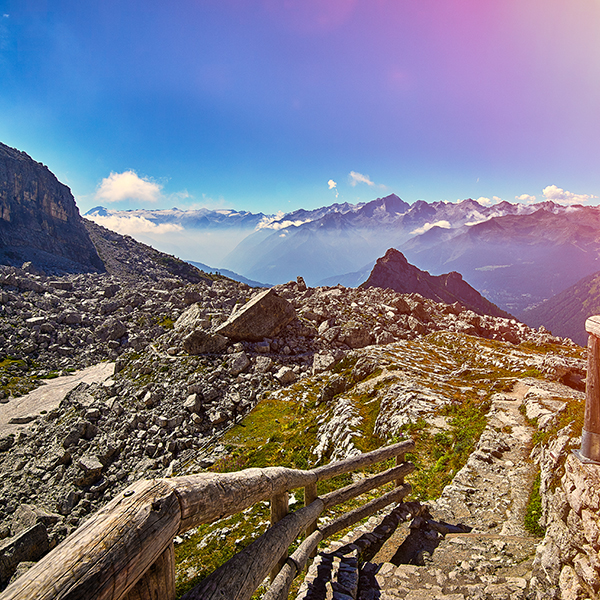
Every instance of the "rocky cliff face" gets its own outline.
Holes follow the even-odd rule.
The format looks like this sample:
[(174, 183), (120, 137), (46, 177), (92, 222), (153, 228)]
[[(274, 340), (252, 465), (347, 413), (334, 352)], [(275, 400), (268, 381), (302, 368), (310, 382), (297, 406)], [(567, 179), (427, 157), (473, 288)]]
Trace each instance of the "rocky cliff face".
[(502, 310), (488, 300), (462, 279), (461, 275), (456, 272), (437, 276), (433, 276), (409, 263), (402, 253), (395, 249), (391, 248), (386, 253), (384, 257), (378, 259), (368, 279), (360, 286), (364, 288), (375, 287), (388, 288), (400, 293), (418, 293), (425, 297), (435, 301), (451, 304), (458, 302), (464, 307), (477, 313), (506, 318), (510, 318), (510, 314)]
[(37, 162), (24, 153), (0, 143), (0, 263), (19, 266), (25, 262), (31, 262), (42, 270), (75, 272), (88, 271), (104, 271), (103, 265), (86, 231), (72, 195), (68, 187), (60, 183), (48, 168)]

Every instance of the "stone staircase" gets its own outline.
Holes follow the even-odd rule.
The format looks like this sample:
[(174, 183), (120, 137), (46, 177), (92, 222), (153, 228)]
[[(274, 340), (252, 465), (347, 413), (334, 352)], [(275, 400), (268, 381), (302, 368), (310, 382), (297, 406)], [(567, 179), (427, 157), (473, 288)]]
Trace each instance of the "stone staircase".
[(295, 600), (397, 600), (528, 600), (536, 596), (530, 585), (533, 559), (539, 539), (531, 536), (523, 529), (524, 515), (533, 476), (533, 467), (529, 460), (532, 431), (519, 410), (524, 398), (531, 394), (532, 386), (518, 384), (512, 392), (494, 397), (487, 426), (474, 452), (439, 499), (424, 506), (414, 503), (401, 504), (382, 516), (374, 517), (316, 556)]

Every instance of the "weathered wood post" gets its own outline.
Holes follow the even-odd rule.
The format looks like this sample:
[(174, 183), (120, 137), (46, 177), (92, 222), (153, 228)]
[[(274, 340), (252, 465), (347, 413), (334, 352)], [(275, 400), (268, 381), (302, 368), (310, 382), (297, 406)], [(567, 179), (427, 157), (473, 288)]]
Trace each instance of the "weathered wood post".
[[(306, 507), (313, 502), (318, 497), (317, 490), (317, 483), (315, 482), (308, 485), (304, 487), (304, 503)], [(317, 519), (307, 527), (305, 533), (305, 537), (308, 538), (312, 533), (316, 531), (318, 526)], [(317, 549), (315, 548), (310, 554), (310, 558), (316, 557)]]
[[(396, 458), (396, 466), (400, 466), (404, 462), (405, 458), (405, 454), (398, 454)], [(399, 477), (395, 482), (395, 487), (400, 487), (405, 484), (404, 483), (404, 477)]]
[(580, 455), (584, 459), (600, 462), (600, 336), (600, 316), (591, 316), (584, 324), (589, 335), (588, 342), (588, 361), (586, 385), (586, 403)]
[(136, 584), (132, 590), (125, 596), (124, 600), (153, 600), (157, 598), (164, 600), (175, 600), (176, 596), (175, 579), (175, 568), (174, 545), (172, 542), (168, 547)]
[[(272, 497), (270, 503), (270, 514), (271, 526), (273, 526), (287, 515), (289, 511), (289, 495), (288, 491), (283, 493), (279, 494)], [(281, 569), (287, 558), (287, 551), (280, 559), (270, 574), (271, 581), (273, 581)]]

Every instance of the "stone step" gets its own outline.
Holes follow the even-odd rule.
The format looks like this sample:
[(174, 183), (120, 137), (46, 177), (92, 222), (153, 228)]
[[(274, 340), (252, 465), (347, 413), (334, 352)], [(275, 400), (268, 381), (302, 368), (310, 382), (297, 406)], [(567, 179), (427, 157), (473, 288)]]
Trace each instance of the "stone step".
[[(463, 534), (451, 534), (440, 540), (437, 546), (430, 552), (422, 550), (411, 557), (401, 552), (402, 546), (396, 554), (396, 558), (411, 559), (415, 564), (385, 562), (380, 564), (369, 562), (362, 566), (360, 575), (358, 600), (388, 599), (419, 600), (423, 599), (480, 600), (525, 600), (530, 594), (529, 585), (533, 560), (538, 539), (525, 537), (467, 533)], [(415, 548), (425, 546), (422, 539), (415, 541)], [(411, 532), (411, 536), (420, 537), (423, 532)]]

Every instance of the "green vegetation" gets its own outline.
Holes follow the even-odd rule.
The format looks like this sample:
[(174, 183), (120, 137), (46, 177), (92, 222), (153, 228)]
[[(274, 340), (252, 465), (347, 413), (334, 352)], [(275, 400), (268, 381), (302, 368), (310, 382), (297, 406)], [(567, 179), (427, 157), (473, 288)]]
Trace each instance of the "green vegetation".
[(533, 483), (533, 486), (528, 501), (524, 523), (526, 530), (535, 536), (542, 537), (545, 533), (545, 528), (540, 526), (539, 522), (542, 512), (540, 489), (540, 475), (539, 471)]
[[(308, 470), (329, 461), (335, 455), (334, 435), (324, 429), (343, 405), (346, 431), (350, 430), (353, 446), (363, 453), (410, 436), (416, 441), (416, 450), (406, 457), (415, 463), (417, 470), (406, 479), (413, 487), (413, 499), (425, 500), (438, 497), (473, 451), (486, 425), (492, 395), (499, 392), (508, 392), (520, 378), (542, 376), (531, 365), (531, 358), (546, 355), (547, 349), (530, 344), (513, 345), (449, 332), (437, 332), (426, 337), (371, 351), (369, 355), (377, 364), (377, 369), (361, 383), (354, 383), (351, 376), (361, 352), (348, 355), (333, 368), (333, 376), (344, 378), (351, 387), (328, 402), (319, 402), (320, 393), (330, 380), (332, 373), (307, 378), (274, 393), (267, 393), (250, 414), (226, 433), (219, 441), (227, 453), (210, 468), (216, 472), (229, 472), (252, 467), (282, 466)], [(178, 594), (182, 594), (264, 531), (268, 525), (268, 505), (260, 503), (250, 509), (216, 523), (201, 526), (176, 548), (178, 581)], [(428, 415), (394, 430), (376, 426), (381, 410), (389, 410), (397, 396), (408, 392), (437, 399)], [(385, 490), (379, 490), (330, 511), (323, 517), (329, 520), (392, 488), (390, 483)], [(318, 493), (322, 494), (350, 483), (359, 475), (347, 474), (319, 484)], [(561, 426), (579, 418), (579, 403), (575, 402), (560, 415)], [(551, 352), (580, 357), (582, 353), (570, 346), (552, 346)], [(293, 509), (303, 505), (302, 490), (295, 490)], [(394, 461), (365, 470), (373, 472), (391, 467)], [(530, 520), (535, 521), (535, 495), (532, 493)]]
[(159, 318), (158, 324), (166, 329), (173, 329), (174, 325), (174, 323), (173, 319), (169, 316), (165, 316), (160, 319)]
[(421, 419), (404, 427), (404, 432), (415, 440), (415, 452), (407, 455), (407, 459), (415, 463), (417, 471), (407, 478), (413, 487), (413, 496), (421, 501), (439, 497), (444, 487), (450, 483), (455, 475), (466, 462), (473, 451), (486, 425), (486, 414), (490, 406), (489, 401), (476, 398), (458, 397), (442, 410), (442, 415), (446, 417), (449, 427), (447, 431), (430, 432), (431, 428), (425, 420)]

